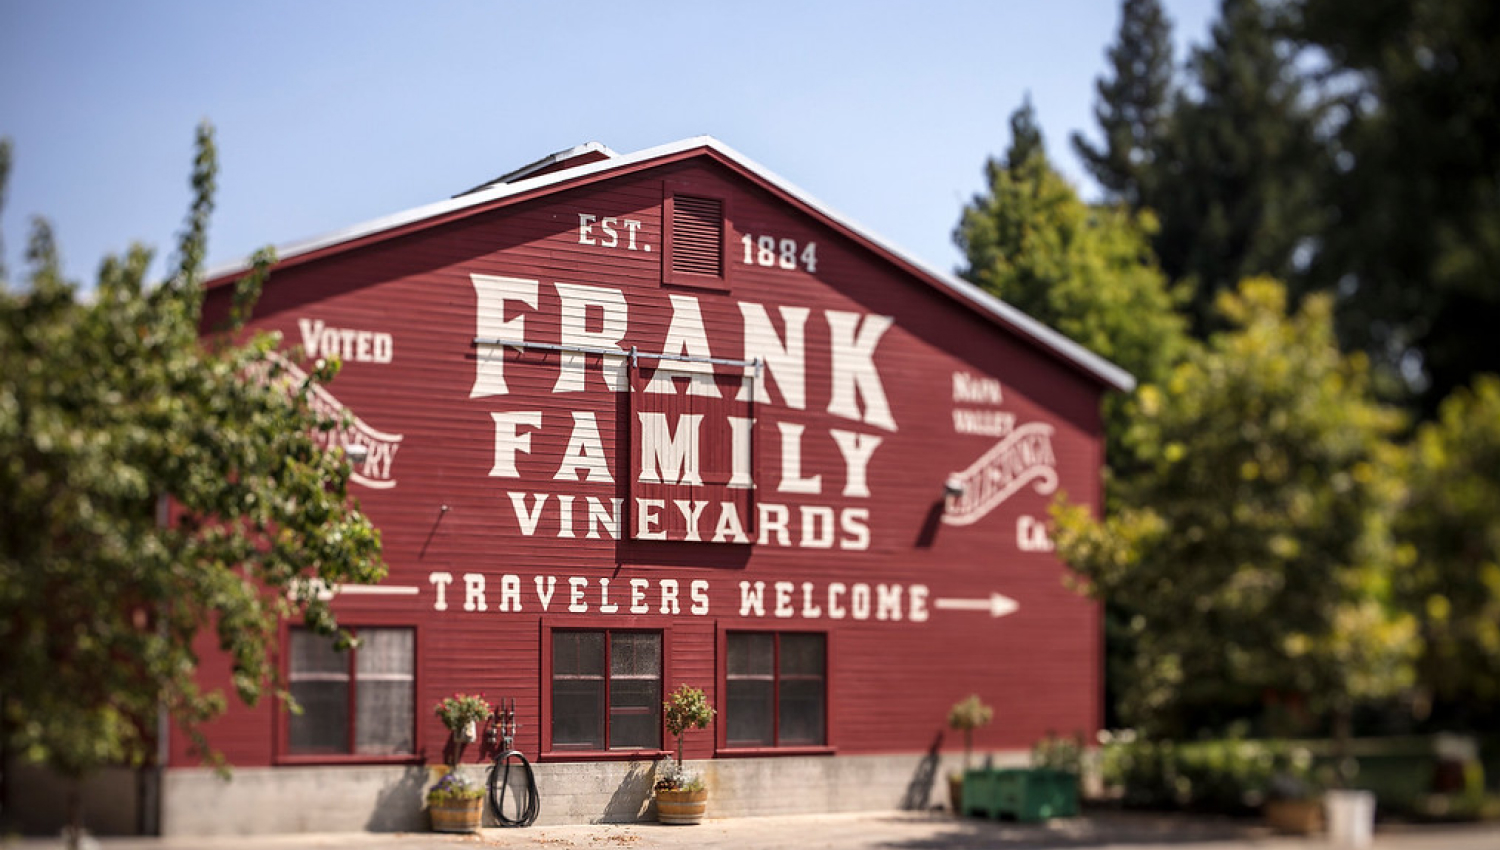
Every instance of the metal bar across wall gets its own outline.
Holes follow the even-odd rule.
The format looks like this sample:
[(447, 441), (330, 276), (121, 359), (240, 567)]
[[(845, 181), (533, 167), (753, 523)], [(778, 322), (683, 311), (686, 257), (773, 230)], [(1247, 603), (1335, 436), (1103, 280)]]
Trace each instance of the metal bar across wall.
[(758, 373), (763, 365), (760, 359), (744, 360), (678, 355), (663, 353), (640, 353), (634, 347), (628, 353), (615, 349), (608, 349), (593, 347), (477, 337), (473, 341), (473, 345), (503, 346), (525, 349), (530, 348), (566, 352), (574, 352), (606, 356), (629, 356), (633, 362), (638, 359), (649, 359), (704, 363), (740, 367), (754, 367)]

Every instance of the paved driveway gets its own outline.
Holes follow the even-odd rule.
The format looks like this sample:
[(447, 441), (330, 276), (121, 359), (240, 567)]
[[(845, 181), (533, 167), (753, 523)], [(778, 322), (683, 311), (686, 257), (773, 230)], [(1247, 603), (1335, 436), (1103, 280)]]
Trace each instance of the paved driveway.
[[(749, 850), (860, 850), (867, 847), (894, 850), (979, 850), (985, 848), (1092, 848), (1122, 850), (1313, 850), (1329, 849), (1328, 839), (1279, 836), (1253, 821), (1209, 819), (1177, 816), (1109, 813), (1032, 825), (954, 818), (941, 814), (889, 812), (877, 813), (787, 816), (710, 820), (698, 826), (674, 827), (646, 824), (535, 827), (527, 829), (487, 829), (478, 835), (443, 835), (431, 833), (357, 833), (165, 839), (115, 838), (98, 840), (100, 850), (342, 850), (348, 848), (383, 850), (459, 850), (484, 847), (608, 850), (619, 848), (742, 848)], [(1384, 826), (1376, 830), (1374, 850), (1500, 850), (1500, 824), (1432, 827)], [(0, 846), (37, 850), (60, 846), (56, 840), (29, 839)]]

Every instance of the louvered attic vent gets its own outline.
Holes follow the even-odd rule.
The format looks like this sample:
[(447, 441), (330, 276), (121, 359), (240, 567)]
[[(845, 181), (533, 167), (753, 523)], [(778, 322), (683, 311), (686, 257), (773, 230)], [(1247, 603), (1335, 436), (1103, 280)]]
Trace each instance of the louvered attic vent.
[(673, 237), (671, 266), (672, 271), (719, 277), (723, 277), (723, 203), (719, 199), (674, 195), (672, 218)]

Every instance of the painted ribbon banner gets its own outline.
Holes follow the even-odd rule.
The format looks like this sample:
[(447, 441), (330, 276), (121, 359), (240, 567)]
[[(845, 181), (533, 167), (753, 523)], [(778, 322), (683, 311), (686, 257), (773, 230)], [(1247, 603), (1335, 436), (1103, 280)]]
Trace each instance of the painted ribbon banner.
[[(352, 412), (323, 386), (314, 383), (308, 404), (316, 414), (339, 422), (340, 426), (329, 431), (314, 433), (315, 440), (325, 448), (334, 447), (364, 446), (368, 454), (363, 464), (351, 472), (350, 481), (374, 489), (391, 489), (397, 485), (392, 476), (393, 461), (404, 435), (384, 433), (374, 428)], [(259, 372), (262, 380), (269, 378), (272, 367), (279, 370), (276, 380), (289, 387), (301, 384), (307, 380), (309, 374), (277, 352), (271, 352)]]
[(951, 475), (949, 481), (961, 487), (962, 493), (948, 499), (942, 521), (951, 525), (968, 525), (978, 521), (1031, 482), (1035, 482), (1035, 491), (1046, 496), (1055, 491), (1059, 482), (1054, 451), (1051, 443), (1052, 425), (1034, 421), (1018, 427), (965, 470)]

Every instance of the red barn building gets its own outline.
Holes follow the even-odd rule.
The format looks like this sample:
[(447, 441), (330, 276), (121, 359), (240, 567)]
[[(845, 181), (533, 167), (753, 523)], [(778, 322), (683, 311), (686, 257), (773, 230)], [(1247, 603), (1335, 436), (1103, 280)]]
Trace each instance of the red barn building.
[[(1131, 386), (1130, 376), (963, 281), (924, 268), (721, 143), (703, 137), (622, 157), (595, 143), (557, 154), (448, 200), (283, 250), (253, 324), (282, 334), (289, 362), (339, 356), (345, 364), (321, 402), (352, 417), (335, 441), (367, 449), (353, 477), (363, 508), (382, 531), (390, 575), (380, 586), (332, 588), (339, 620), (363, 639), (348, 655), (289, 623), (279, 663), (304, 712), (236, 706), (210, 733), (236, 769), (228, 785), (197, 764), (185, 739), (170, 738), (161, 787), (161, 828), (166, 834), (423, 827), (422, 793), (449, 740), (432, 707), (455, 692), (516, 701), (521, 725), (516, 745), (535, 762), (542, 824), (647, 818), (653, 767), (672, 747), (661, 722), (662, 697), (684, 682), (705, 690), (718, 715), (709, 730), (687, 734), (686, 759), (707, 776), (711, 817), (927, 805), (932, 781), (961, 758), (962, 741), (944, 728), (949, 706), (971, 692), (995, 706), (996, 722), (976, 734), (976, 749), (1015, 758), (1050, 731), (1092, 733), (1101, 721), (1101, 628), (1098, 607), (1069, 591), (1045, 530), (1046, 507), (1057, 491), (1098, 506), (1102, 466), (1101, 393)], [(226, 302), (237, 269), (210, 280), (210, 309)], [(205, 652), (204, 678), (227, 686), (227, 665)], [(487, 761), (481, 741), (464, 756), (478, 779)]]

